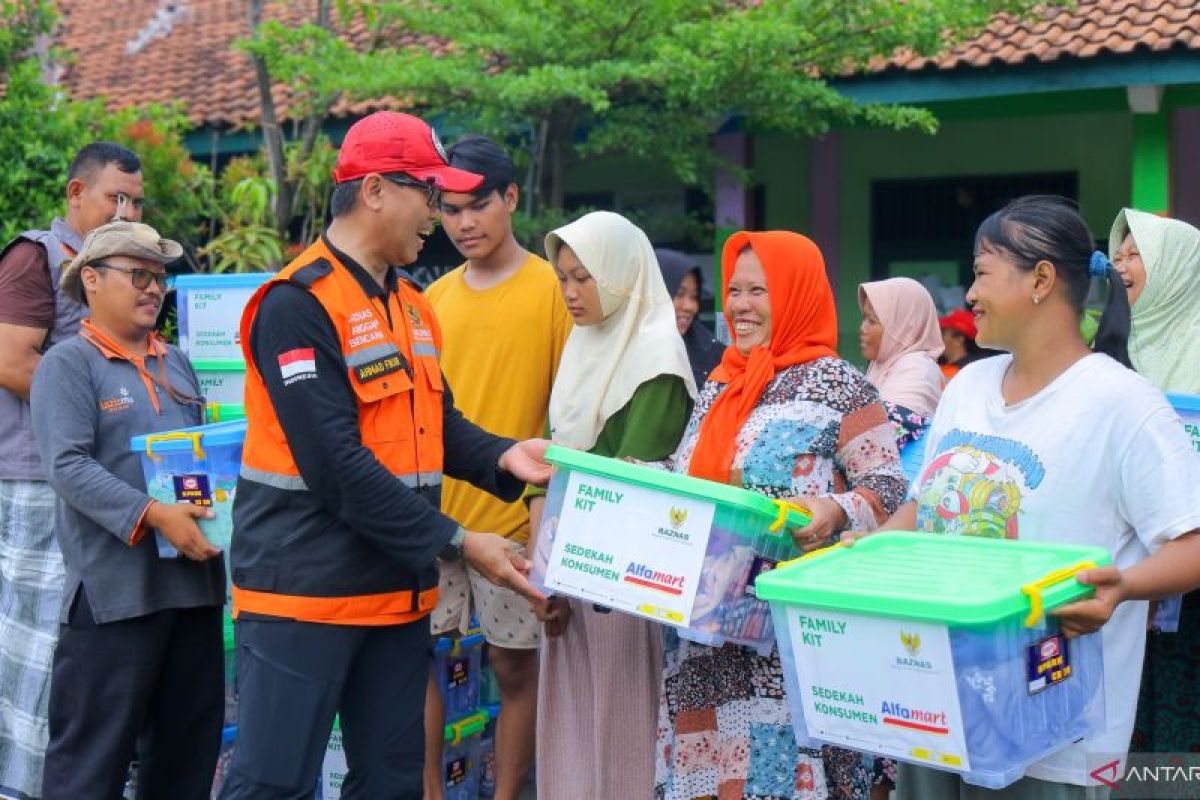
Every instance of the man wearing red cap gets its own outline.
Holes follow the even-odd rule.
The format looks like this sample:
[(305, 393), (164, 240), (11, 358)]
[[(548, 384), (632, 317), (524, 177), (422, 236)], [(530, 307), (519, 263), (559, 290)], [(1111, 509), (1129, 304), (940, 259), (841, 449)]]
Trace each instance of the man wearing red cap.
[(960, 308), (953, 311), (939, 319), (944, 348), (943, 354), (939, 359), (940, 369), (947, 380), (953, 377), (966, 365), (980, 359), (995, 355), (994, 351), (981, 348), (975, 343), (976, 331), (973, 315), (969, 310)]
[(526, 482), (542, 484), (550, 477), (542, 439), (518, 443), (483, 432), (458, 412), (438, 364), (442, 333), (430, 305), (400, 266), (414, 262), (433, 227), (440, 191), (471, 192), (483, 178), (448, 166), (434, 131), (415, 116), (379, 111), (350, 127), (339, 154), (331, 203), (333, 221), (324, 235), (255, 294), (242, 317), (241, 340), (247, 363), (245, 398), (247, 430), (235, 503), (231, 562), (237, 645), (239, 733), (222, 798), (309, 798), (315, 786), (335, 714), (339, 717), (348, 766), (342, 798), (421, 798), (422, 790), (424, 693), (429, 667), (429, 613), (437, 603), (437, 559), (464, 560), (490, 581), (540, 601), (522, 573), (528, 565), (501, 536), (467, 531), (438, 510), (442, 475), (465, 480), (509, 502), (519, 497)]

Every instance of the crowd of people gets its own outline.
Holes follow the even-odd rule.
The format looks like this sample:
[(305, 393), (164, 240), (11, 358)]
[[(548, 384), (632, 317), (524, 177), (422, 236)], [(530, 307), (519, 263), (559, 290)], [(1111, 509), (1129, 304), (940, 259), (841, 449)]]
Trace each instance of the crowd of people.
[[(343, 798), (440, 798), (443, 707), (429, 666), (432, 638), (482, 626), (500, 690), (495, 797), (514, 800), (533, 771), (542, 800), (753, 798), (1105, 798), (1088, 774), (1100, 754), (1200, 749), (1195, 660), (1200, 633), (1200, 461), (1163, 391), (1200, 394), (1195, 276), (1200, 269), (1200, 231), (1185, 223), (1127, 208), (1117, 214), (1104, 255), (1070, 201), (1041, 195), (1018, 198), (989, 216), (977, 230), (968, 307), (941, 316), (922, 284), (902, 277), (860, 285), (862, 372), (838, 352), (836, 305), (819, 246), (799, 232), (740, 231), (723, 243), (718, 294), (732, 342), (724, 347), (700, 321), (705, 271), (685, 254), (658, 248), (625, 216), (597, 210), (548, 234), (544, 258), (523, 248), (512, 231), (520, 194), (511, 155), (488, 138), (467, 135), (446, 151), (428, 124), (410, 115), (378, 111), (350, 127), (339, 152), (328, 229), (252, 297), (241, 320), (247, 427), (228, 558), (235, 620), (239, 735), (221, 798), (311, 798), (336, 715), (347, 760)], [(150, 499), (130, 437), (200, 424), (205, 400), (188, 359), (155, 331), (178, 244), (139, 221), (146, 188), (136, 154), (103, 141), (81, 149), (66, 176), (67, 214), (16, 238), (0, 256), (0, 797), (118, 799), (136, 759), (138, 798), (209, 798), (222, 727), (225, 559), (198, 528), (208, 509)], [(802, 502), (812, 520), (789, 534), (802, 552), (892, 529), (1102, 545), (1114, 564), (1079, 574), (1095, 595), (1053, 612), (1067, 634), (1103, 636), (1105, 730), (1047, 757), (1002, 791), (970, 786), (955, 775), (834, 746), (812, 749), (796, 743), (779, 653), (682, 641), (665, 626), (571, 598), (543, 595), (526, 577), (552, 472), (543, 455), (549, 442)], [(423, 292), (406, 274), (438, 220), (465, 261)], [(1152, 601), (1184, 594), (1178, 633), (1148, 632)], [(1093, 342), (1084, 340), (1080, 317), (1098, 282), (1106, 304)], [(919, 441), (923, 454), (910, 469), (900, 456)]]

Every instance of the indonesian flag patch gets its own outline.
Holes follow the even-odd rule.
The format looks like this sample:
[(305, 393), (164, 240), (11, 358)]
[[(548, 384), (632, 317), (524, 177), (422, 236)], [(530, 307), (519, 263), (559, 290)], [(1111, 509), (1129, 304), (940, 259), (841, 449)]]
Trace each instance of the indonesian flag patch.
[(282, 353), (278, 357), (281, 374), (285, 386), (301, 381), (317, 377), (314, 348), (299, 348)]

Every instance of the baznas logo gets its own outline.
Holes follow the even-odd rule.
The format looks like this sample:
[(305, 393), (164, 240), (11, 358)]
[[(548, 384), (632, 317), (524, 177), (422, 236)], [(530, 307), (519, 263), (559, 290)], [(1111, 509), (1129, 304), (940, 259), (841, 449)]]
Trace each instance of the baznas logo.
[(672, 507), (669, 512), (670, 525), (675, 528), (679, 528), (685, 523), (688, 516), (688, 511), (685, 509), (681, 509)]
[(919, 655), (920, 649), (920, 638), (919, 634), (912, 633), (908, 633), (901, 631), (900, 636), (903, 646), (910, 656), (915, 656)]

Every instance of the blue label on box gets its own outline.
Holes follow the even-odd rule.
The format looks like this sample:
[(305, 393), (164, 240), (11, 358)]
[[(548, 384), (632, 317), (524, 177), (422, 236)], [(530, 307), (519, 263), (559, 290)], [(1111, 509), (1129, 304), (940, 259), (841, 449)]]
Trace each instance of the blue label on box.
[(203, 474), (172, 475), (176, 501), (210, 508), (213, 504), (208, 475)]
[(1072, 672), (1070, 661), (1068, 641), (1064, 635), (1056, 634), (1036, 642), (1028, 647), (1026, 660), (1028, 691), (1032, 695), (1069, 678)]

